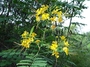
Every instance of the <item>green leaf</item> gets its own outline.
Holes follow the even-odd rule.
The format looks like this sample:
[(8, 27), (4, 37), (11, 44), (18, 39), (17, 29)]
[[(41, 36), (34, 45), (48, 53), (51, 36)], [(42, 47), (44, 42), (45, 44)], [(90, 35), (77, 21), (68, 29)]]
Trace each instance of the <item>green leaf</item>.
[(30, 31), (30, 36), (34, 30), (34, 27), (36, 26), (33, 26)]
[(34, 54), (29, 55), (31, 54), (27, 55), (25, 59), (20, 61), (21, 62), (17, 63), (17, 66), (28, 66), (29, 65), (31, 67), (46, 67), (47, 63), (47, 61), (43, 58), (37, 56), (39, 55), (35, 56), (34, 55)]
[(29, 63), (23, 63), (19, 62), (21, 63), (17, 63), (17, 65), (26, 65), (27, 66), (31, 64)]
[(32, 60), (28, 60), (24, 59), (26, 60), (21, 60), (20, 63), (25, 62), (29, 63), (33, 61)]

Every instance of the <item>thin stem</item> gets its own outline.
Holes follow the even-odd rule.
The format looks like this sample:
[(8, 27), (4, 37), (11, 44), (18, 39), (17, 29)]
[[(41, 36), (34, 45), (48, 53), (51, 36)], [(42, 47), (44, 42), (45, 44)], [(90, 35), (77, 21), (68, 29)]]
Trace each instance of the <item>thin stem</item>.
[(72, 21), (72, 15), (70, 21), (70, 22), (68, 30), (68, 34), (69, 33)]
[[(69, 34), (72, 21), (73, 13), (74, 9), (72, 7), (71, 13), (70, 24), (69, 25), (68, 32), (67, 37), (68, 35)], [(72, 5), (73, 3), (74, 5), (74, 0), (73, 1)]]
[(72, 22), (73, 12), (73, 8), (72, 11), (70, 20), (70, 24), (69, 25), (67, 37), (68, 37), (69, 32), (70, 34), (70, 29)]
[(33, 57), (37, 56), (40, 50), (40, 46), (38, 44), (37, 47), (38, 45), (38, 50), (35, 56)]
[(57, 58), (56, 58), (54, 67), (57, 67)]
[(45, 39), (46, 27), (45, 30), (43, 32), (42, 41), (46, 40)]

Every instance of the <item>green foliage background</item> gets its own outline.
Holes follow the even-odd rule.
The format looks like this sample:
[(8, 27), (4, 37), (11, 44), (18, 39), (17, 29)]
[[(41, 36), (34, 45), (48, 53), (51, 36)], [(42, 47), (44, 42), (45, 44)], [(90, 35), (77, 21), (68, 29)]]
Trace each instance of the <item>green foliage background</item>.
[[(71, 2), (70, 3), (66, 1), (50, 0), (16, 0), (1, 0), (0, 3), (0, 67), (17, 67), (15, 66), (21, 67), (19, 66), (28, 67), (54, 67), (55, 63), (55, 61), (54, 57), (49, 57), (52, 56), (48, 54), (51, 53), (43, 47), (41, 49), (44, 51), (40, 51), (40, 55), (36, 55), (38, 48), (37, 46), (31, 46), (30, 49), (24, 50), (26, 49), (22, 49), (22, 47), (16, 44), (19, 43), (20, 43), (21, 38), (20, 36), (23, 32), (25, 30), (30, 31), (32, 27), (32, 26), (36, 25), (35, 16), (34, 17), (35, 11), (35, 10), (41, 6), (41, 4), (47, 4), (52, 6), (56, 6), (56, 5), (61, 8), (62, 6), (62, 11), (65, 12), (68, 10), (68, 14), (66, 14), (66, 18), (71, 20), (70, 21), (69, 27), (65, 27), (62, 29), (58, 29), (61, 35), (67, 35), (68, 40), (69, 40), (71, 45), (70, 48), (70, 53), (71, 53), (68, 57), (63, 55), (64, 56), (59, 59), (60, 60), (57, 64), (57, 67), (90, 67), (89, 63), (90, 61), (90, 49), (89, 51), (90, 45), (90, 34), (89, 32), (85, 34), (79, 34), (77, 30), (77, 26), (85, 25), (76, 21), (78, 22), (72, 22), (73, 17), (79, 16), (77, 17), (82, 18), (84, 17), (80, 15), (84, 8), (85, 10), (87, 7), (82, 4), (86, 1), (84, 0), (71, 0)], [(47, 30), (45, 36), (47, 36), (46, 38), (46, 42), (51, 42), (49, 41), (54, 40), (54, 36), (49, 33), (53, 32), (51, 30)], [(40, 24), (40, 28), (42, 29), (35, 29), (35, 31), (38, 35), (38, 37), (42, 36), (44, 27), (44, 24)], [(46, 46), (48, 45), (46, 44), (40, 43), (42, 44)], [(32, 54), (27, 54), (30, 53)]]

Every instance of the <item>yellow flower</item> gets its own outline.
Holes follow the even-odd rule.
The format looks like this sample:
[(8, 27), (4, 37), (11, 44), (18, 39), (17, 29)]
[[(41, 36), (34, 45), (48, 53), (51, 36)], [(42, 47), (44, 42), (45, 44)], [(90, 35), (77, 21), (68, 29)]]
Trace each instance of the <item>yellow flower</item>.
[(55, 50), (52, 54), (53, 56), (54, 54), (56, 58), (59, 58), (59, 53), (56, 51)]
[(50, 6), (46, 5), (42, 5), (41, 8), (43, 8), (44, 13), (48, 8)]
[(61, 40), (66, 40), (65, 36), (61, 36), (61, 38), (60, 36)]
[(56, 51), (57, 51), (57, 48), (58, 46), (56, 41), (53, 41), (51, 46), (50, 47), (51, 50)]
[(21, 40), (21, 45), (26, 48), (29, 48), (30, 46), (30, 44), (35, 40), (32, 38), (29, 38)]
[(51, 47), (50, 45), (50, 49), (53, 51), (52, 55), (55, 55), (56, 58), (59, 58), (59, 53), (57, 52), (57, 48), (58, 46), (57, 41), (53, 41)]
[(62, 17), (59, 17), (58, 20), (60, 22), (62, 22), (63, 18), (62, 20)]
[(58, 38), (58, 36), (55, 37)]
[(39, 9), (36, 10), (36, 15), (40, 15), (41, 14), (41, 10)]
[(66, 54), (67, 55), (70, 53), (68, 51), (70, 50), (66, 47), (64, 47), (63, 50)]
[(40, 6), (44, 8), (45, 6), (46, 5), (42, 5)]
[(40, 14), (43, 14), (45, 10), (45, 8), (40, 8), (40, 12), (39, 10)]
[(64, 41), (64, 44), (67, 48), (69, 45), (68, 41)]
[(38, 44), (40, 43), (40, 40), (36, 40), (35, 43)]
[(29, 48), (30, 44), (30, 40), (28, 39), (24, 39), (21, 41), (21, 45), (26, 48)]
[(30, 32), (25, 31), (24, 32), (21, 36), (23, 37), (21, 38), (26, 38), (29, 33)]
[(44, 14), (44, 9), (42, 8), (36, 10), (36, 15), (38, 15), (38, 16), (42, 14), (43, 12)]
[(43, 13), (41, 19), (44, 20), (50, 19), (49, 18), (49, 14), (48, 13), (44, 13), (44, 15)]
[(57, 14), (57, 13), (59, 9), (56, 9), (52, 11), (52, 14)]
[(48, 8), (48, 5), (44, 6), (46, 5), (42, 5), (41, 8), (37, 9), (36, 11), (36, 15), (40, 15), (44, 13)]
[(56, 28), (56, 26), (55, 25), (51, 25), (51, 28), (52, 30)]
[(36, 16), (36, 21), (40, 22), (38, 21), (40, 21), (40, 17), (38, 16)]
[(34, 40), (34, 38), (29, 38), (30, 42), (33, 42)]
[(57, 12), (58, 17), (62, 17), (62, 11), (58, 11), (60, 12)]
[(33, 38), (37, 35), (37, 34), (33, 32), (30, 36)]
[(55, 21), (56, 17), (51, 17), (50, 19), (53, 23)]
[(52, 44), (57, 44), (57, 41), (53, 41)]
[(57, 45), (53, 44), (55, 45), (50, 46), (50, 48), (51, 50), (56, 51), (57, 49), (56, 50)]

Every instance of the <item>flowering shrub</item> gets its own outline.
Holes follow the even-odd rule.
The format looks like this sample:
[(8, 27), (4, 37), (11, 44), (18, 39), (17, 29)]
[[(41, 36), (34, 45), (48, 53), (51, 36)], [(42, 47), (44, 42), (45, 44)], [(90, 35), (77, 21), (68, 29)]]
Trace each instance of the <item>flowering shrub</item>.
[[(37, 45), (39, 49), (37, 49), (37, 54), (39, 54), (39, 51), (43, 51), (43, 53), (46, 49), (47, 50), (47, 54), (50, 54), (52, 58), (53, 55), (56, 59), (56, 60), (62, 56), (61, 54), (63, 53), (64, 55), (64, 52), (66, 56), (69, 55), (69, 45), (67, 37), (65, 35), (58, 33), (58, 28), (61, 28), (61, 26), (59, 25), (63, 24), (63, 19), (64, 15), (60, 8), (58, 7), (54, 7), (54, 9), (49, 8), (49, 6), (47, 5), (41, 5), (41, 7), (36, 10), (36, 15), (35, 13), (36, 21), (36, 25), (34, 25), (34, 28), (33, 26), (30, 32), (26, 31), (23, 31), (25, 32), (21, 35), (22, 39), (21, 42), (21, 46), (27, 49), (32, 48), (29, 46), (33, 45), (32, 43), (36, 44), (36, 47)], [(42, 33), (40, 37), (39, 35), (41, 34), (36, 34), (38, 33), (34, 31), (35, 27), (37, 30), (38, 28), (42, 30), (43, 31), (43, 35)], [(49, 37), (47, 36), (52, 36), (54, 37), (52, 41), (52, 39), (49, 39), (49, 42), (46, 41), (46, 37)], [(52, 35), (48, 35), (46, 32), (50, 30), (52, 32), (48, 33)], [(45, 28), (44, 26), (43, 28), (38, 25), (43, 24), (44, 24)], [(44, 48), (43, 49), (43, 50), (40, 49)]]
[[(61, 8), (55, 7), (55, 9), (54, 9), (49, 12), (49, 6), (47, 5), (42, 5), (41, 7), (36, 10), (36, 14), (35, 17), (36, 15), (36, 20), (38, 23), (36, 24), (43, 23), (41, 22), (47, 20), (46, 26), (47, 24), (50, 28), (51, 30), (52, 28), (52, 32), (56, 27), (55, 23), (62, 23), (63, 19), (63, 14), (61, 10), (59, 9)], [(61, 36), (56, 35), (56, 39), (54, 41), (53, 40), (51, 44), (49, 44), (49, 48), (47, 49), (50, 49), (52, 53), (52, 55), (53, 55), (57, 58), (59, 58), (60, 52), (61, 50), (61, 52), (65, 52), (67, 56), (69, 53), (69, 49), (68, 48), (69, 44), (65, 36), (61, 35)], [(39, 36), (37, 34), (33, 32), (31, 33), (30, 33), (26, 31), (24, 31), (24, 33), (20, 36), (22, 36), (21, 45), (22, 46), (26, 48), (30, 48), (31, 43), (33, 42), (37, 44), (41, 43), (39, 42), (41, 41), (37, 39), (41, 39), (36, 37), (37, 36)], [(51, 27), (48, 25), (51, 24)]]

